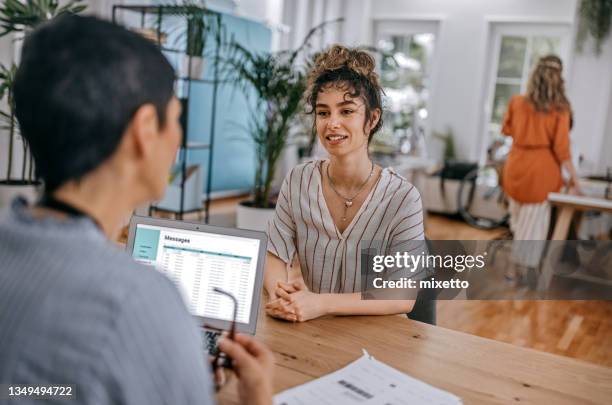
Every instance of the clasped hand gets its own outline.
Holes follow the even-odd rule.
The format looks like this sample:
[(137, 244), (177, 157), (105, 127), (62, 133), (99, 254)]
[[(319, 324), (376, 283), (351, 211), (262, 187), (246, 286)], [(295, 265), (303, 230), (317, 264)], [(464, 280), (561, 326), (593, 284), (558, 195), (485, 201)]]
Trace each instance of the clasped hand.
[(270, 300), (265, 307), (266, 313), (270, 316), (294, 322), (302, 322), (320, 317), (326, 315), (326, 307), (323, 294), (311, 293), (303, 282), (298, 281), (290, 283), (285, 283), (279, 281), (273, 295), (271, 294)]

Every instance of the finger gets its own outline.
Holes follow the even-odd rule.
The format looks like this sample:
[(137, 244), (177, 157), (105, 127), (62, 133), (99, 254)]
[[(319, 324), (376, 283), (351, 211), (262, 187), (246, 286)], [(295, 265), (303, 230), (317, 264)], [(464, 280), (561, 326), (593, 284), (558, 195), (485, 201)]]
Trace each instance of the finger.
[(283, 308), (282, 303), (280, 299), (279, 299), (267, 304), (266, 304), (265, 308), (269, 309), (273, 309), (278, 308), (276, 309), (281, 309)]
[(293, 300), (292, 296), (285, 290), (281, 288), (277, 288), (276, 292), (277, 296), (286, 300), (290, 302), (294, 301)]
[(277, 318), (292, 322), (298, 321), (297, 320), (297, 316), (293, 314), (291, 314), (284, 312), (280, 312), (277, 317)]
[(246, 349), (248, 353), (258, 358), (263, 357), (272, 357), (272, 353), (265, 345), (258, 341), (253, 337), (241, 334), (237, 334), (235, 338), (236, 342), (240, 344)]
[(294, 285), (293, 283), (287, 283), (279, 281), (277, 283), (277, 288), (279, 288), (289, 293), (296, 292), (297, 290)]
[(295, 314), (286, 312), (281, 310), (277, 310), (275, 309), (268, 312), (267, 313), (272, 317), (289, 321), (295, 321), (297, 320), (297, 316)]
[(274, 317), (280, 318), (288, 320), (293, 320), (291, 319), (297, 318), (297, 316), (294, 312), (290, 312), (286, 310), (280, 309), (273, 309), (271, 311)]
[(225, 374), (221, 368), (218, 368), (215, 373), (215, 379), (216, 383), (218, 386), (222, 386), (225, 385), (226, 381), (226, 377)]
[(266, 311), (267, 314), (274, 317), (280, 317), (285, 314), (285, 311), (281, 310), (283, 309), (273, 308), (267, 308)]
[(218, 345), (220, 350), (228, 355), (232, 359), (234, 364), (238, 369), (246, 367), (254, 361), (251, 355), (238, 343), (229, 339), (224, 338), (219, 341)]
[(294, 311), (290, 304), (285, 301), (282, 299), (278, 299), (272, 303), (266, 304), (265, 309), (266, 307), (266, 310), (270, 309), (271, 310), (275, 309), (278, 310), (285, 312), (293, 313)]

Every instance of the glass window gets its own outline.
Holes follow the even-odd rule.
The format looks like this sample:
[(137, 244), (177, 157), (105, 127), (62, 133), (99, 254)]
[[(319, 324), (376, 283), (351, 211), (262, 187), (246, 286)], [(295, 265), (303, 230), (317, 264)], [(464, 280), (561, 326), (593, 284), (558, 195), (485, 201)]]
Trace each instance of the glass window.
[(507, 78), (522, 78), (524, 60), (526, 55), (527, 45), (527, 39), (523, 37), (506, 36), (502, 38), (500, 50), (498, 69), (497, 76)]
[(561, 41), (559, 37), (547, 36), (532, 36), (502, 35), (500, 42), (499, 52), (497, 56), (497, 69), (493, 85), (493, 96), (491, 100), (490, 113), (488, 120), (489, 143), (493, 142), (501, 137), (501, 124), (509, 101), (512, 96), (526, 91), (527, 83), (533, 66), (541, 56), (560, 53)]
[(497, 124), (501, 124), (509, 101), (512, 96), (516, 94), (520, 93), (520, 85), (504, 84), (496, 84), (495, 93), (492, 112), (491, 122)]
[(530, 63), (530, 72), (533, 67), (539, 58), (551, 54), (558, 54), (560, 47), (560, 39), (552, 37), (537, 36), (533, 37), (532, 46), (531, 58)]
[(394, 151), (399, 147), (401, 151), (408, 153), (414, 143), (401, 141), (416, 136), (423, 136), (425, 124), (428, 116), (427, 105), (429, 94), (430, 80), (429, 76), (431, 68), (435, 41), (435, 35), (431, 33), (418, 33), (410, 35), (391, 35), (381, 38), (378, 42), (378, 48), (385, 53), (381, 59), (381, 83), (385, 92), (385, 110), (383, 118), (384, 124), (381, 135), (374, 139), (379, 145), (374, 145), (374, 149)]

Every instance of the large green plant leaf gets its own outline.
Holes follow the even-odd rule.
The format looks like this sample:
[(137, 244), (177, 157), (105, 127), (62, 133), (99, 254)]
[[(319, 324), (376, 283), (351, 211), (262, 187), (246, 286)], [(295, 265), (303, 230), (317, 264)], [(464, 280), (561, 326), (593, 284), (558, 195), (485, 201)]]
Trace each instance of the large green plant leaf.
[(51, 19), (63, 14), (70, 13), (76, 14), (86, 9), (87, 6), (80, 0), (71, 0), (61, 7), (59, 7), (59, 0), (5, 0), (0, 7), (0, 37), (13, 32), (22, 32), (35, 26), (40, 23)]
[(9, 97), (7, 101), (10, 107), (13, 103), (11, 91), (14, 82), (17, 69), (17, 65), (13, 64), (9, 67), (8, 67), (0, 63), (0, 100), (4, 99), (5, 95)]
[(274, 53), (268, 52), (256, 52), (234, 41), (230, 42), (226, 47), (222, 63), (224, 80), (233, 82), (247, 95), (254, 94), (254, 106), (250, 113), (249, 135), (255, 146), (256, 161), (255, 182), (253, 193), (255, 207), (269, 207), (270, 189), (278, 161), (289, 140), (289, 134), (292, 122), (302, 109), (302, 98), (306, 88), (306, 73), (309, 63), (298, 64), (299, 56), (305, 54), (309, 48), (309, 42), (315, 33), (331, 22), (326, 22), (312, 29), (298, 48), (294, 50)]

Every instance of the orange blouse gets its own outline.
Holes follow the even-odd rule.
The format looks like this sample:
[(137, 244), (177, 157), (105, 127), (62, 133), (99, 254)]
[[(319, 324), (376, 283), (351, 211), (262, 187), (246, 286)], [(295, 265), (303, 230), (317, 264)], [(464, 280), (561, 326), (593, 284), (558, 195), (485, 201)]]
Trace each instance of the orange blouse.
[(512, 147), (504, 168), (502, 183), (505, 193), (519, 203), (540, 203), (547, 200), (549, 192), (558, 192), (563, 184), (561, 173), (561, 162), (570, 159), (569, 137), (570, 123), (570, 111), (558, 111), (538, 112), (524, 95), (516, 95), (511, 98), (503, 123), (502, 133), (513, 138)]

